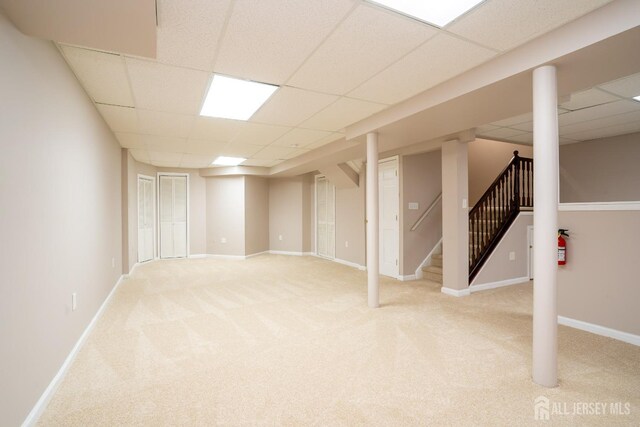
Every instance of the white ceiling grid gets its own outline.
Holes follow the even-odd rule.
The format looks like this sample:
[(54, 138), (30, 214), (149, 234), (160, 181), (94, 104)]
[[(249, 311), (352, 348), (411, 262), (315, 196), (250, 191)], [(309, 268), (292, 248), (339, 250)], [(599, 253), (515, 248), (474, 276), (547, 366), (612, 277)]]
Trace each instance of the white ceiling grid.
[[(269, 167), (343, 138), (345, 127), (466, 71), (506, 51), (603, 5), (610, 0), (487, 0), (441, 30), (361, 0), (190, 0), (158, 0), (157, 60), (151, 60), (63, 45), (60, 50), (120, 143), (138, 160), (160, 166), (206, 168), (217, 155), (248, 157), (246, 165)], [(198, 116), (212, 72), (278, 85), (282, 87), (246, 122)], [(588, 125), (568, 126), (591, 120), (616, 132), (633, 127), (626, 121), (635, 117), (633, 108), (622, 104), (611, 106), (640, 88), (640, 78), (608, 84), (576, 97), (563, 107), (577, 115), (564, 119), (568, 136), (579, 137), (594, 130)], [(478, 132), (526, 142), (531, 138), (531, 117), (521, 117), (482, 127)], [(596, 113), (620, 116), (610, 122), (598, 121), (582, 111), (594, 105), (608, 105)]]

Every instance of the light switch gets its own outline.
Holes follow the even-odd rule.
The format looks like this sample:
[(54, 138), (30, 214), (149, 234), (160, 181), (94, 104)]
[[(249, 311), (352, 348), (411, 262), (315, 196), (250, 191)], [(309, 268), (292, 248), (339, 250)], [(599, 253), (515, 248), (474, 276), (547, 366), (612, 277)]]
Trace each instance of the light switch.
[(514, 261), (515, 259), (515, 252), (511, 251), (510, 253), (509, 251), (509, 259), (510, 261)]
[(468, 201), (465, 197), (463, 200), (462, 198), (462, 208), (464, 209), (468, 208)]
[(278, 238), (278, 240), (282, 241), (283, 240), (283, 236), (281, 235), (279, 235)]

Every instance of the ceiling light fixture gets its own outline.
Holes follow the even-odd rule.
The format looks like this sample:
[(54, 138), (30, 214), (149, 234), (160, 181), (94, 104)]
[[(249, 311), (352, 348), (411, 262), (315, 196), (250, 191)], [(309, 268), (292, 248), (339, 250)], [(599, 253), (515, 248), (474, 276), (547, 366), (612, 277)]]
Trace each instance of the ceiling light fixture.
[(368, 0), (371, 2), (400, 13), (430, 24), (440, 27), (443, 27), (468, 11), (485, 0), (449, 0), (445, 1), (439, 0), (423, 0), (419, 1), (413, 0)]
[(204, 116), (240, 120), (248, 120), (269, 98), (279, 87), (274, 85), (232, 78), (216, 74), (214, 74), (201, 110), (200, 115)]
[(216, 166), (236, 166), (242, 163), (248, 159), (244, 158), (238, 157), (233, 157), (219, 156), (213, 161), (211, 165)]

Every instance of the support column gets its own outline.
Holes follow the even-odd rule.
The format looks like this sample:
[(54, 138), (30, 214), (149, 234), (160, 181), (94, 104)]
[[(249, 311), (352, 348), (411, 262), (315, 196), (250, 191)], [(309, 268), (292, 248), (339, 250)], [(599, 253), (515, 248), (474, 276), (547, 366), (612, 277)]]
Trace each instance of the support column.
[(454, 296), (463, 296), (469, 294), (469, 248), (468, 231), (469, 227), (468, 212), (468, 143), (457, 140), (443, 142), (442, 149), (442, 209), (443, 241), (443, 283), (442, 292)]
[(376, 309), (379, 305), (379, 224), (378, 175), (378, 137), (377, 133), (368, 133), (367, 138), (366, 197), (366, 219), (367, 261), (368, 289), (368, 306)]
[(559, 134), (558, 129), (556, 68), (552, 66), (543, 66), (533, 71), (534, 161), (534, 246), (533, 250), (534, 268), (533, 313), (533, 360), (532, 373), (534, 382), (545, 387), (555, 387), (557, 383), (557, 237), (558, 223)]

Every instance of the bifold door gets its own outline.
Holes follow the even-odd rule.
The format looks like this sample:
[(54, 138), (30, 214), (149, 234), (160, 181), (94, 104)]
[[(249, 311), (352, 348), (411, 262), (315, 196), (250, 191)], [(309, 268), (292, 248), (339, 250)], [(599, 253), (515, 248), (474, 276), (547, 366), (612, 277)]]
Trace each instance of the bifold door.
[(155, 241), (154, 237), (155, 233), (155, 180), (149, 177), (139, 176), (138, 179), (138, 262), (143, 262), (148, 261), (154, 258), (154, 251)]
[(328, 181), (325, 177), (318, 177), (316, 180), (316, 251), (319, 256), (333, 259), (335, 256), (335, 186)]
[(160, 258), (172, 258), (187, 257), (187, 245), (188, 227), (187, 222), (188, 214), (187, 209), (188, 187), (188, 179), (186, 175), (159, 175), (159, 182), (160, 253)]

